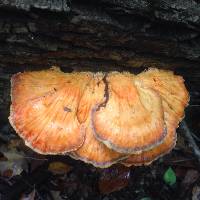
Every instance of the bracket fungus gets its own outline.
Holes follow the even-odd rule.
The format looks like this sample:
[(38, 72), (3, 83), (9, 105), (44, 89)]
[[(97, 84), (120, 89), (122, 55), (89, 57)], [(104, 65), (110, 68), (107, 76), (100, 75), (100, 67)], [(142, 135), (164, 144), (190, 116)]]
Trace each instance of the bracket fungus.
[(153, 147), (158, 145), (162, 141), (165, 136), (165, 129), (163, 113), (162, 103), (161, 99), (157, 93), (151, 89), (147, 88), (145, 89), (141, 87), (137, 88), (134, 82), (135, 77), (128, 73), (119, 73), (115, 72), (109, 74), (107, 78), (108, 84), (108, 99), (105, 106), (100, 106), (95, 110), (93, 112), (92, 116), (93, 126), (95, 130), (94, 133), (97, 139), (103, 142), (107, 147), (116, 151), (120, 153), (139, 153), (145, 150), (151, 149)]
[(116, 72), (102, 73), (82, 72), (64, 73), (55, 67), (47, 70), (19, 73), (12, 76), (11, 81), (11, 104), (9, 121), (20, 137), (22, 137), (27, 145), (35, 151), (42, 154), (64, 154), (102, 168), (108, 167), (117, 162), (127, 166), (147, 165), (161, 156), (169, 152), (176, 145), (176, 129), (179, 123), (184, 116), (184, 110), (188, 103), (189, 99), (189, 95), (185, 87), (183, 78), (172, 73), (174, 72), (156, 69), (150, 69), (137, 75), (126, 72)]

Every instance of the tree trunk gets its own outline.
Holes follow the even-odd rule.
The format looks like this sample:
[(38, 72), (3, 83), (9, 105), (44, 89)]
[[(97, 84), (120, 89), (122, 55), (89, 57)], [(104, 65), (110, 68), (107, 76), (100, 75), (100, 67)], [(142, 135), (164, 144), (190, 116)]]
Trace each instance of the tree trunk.
[(10, 98), (9, 83), (10, 75), (19, 71), (48, 68), (53, 65), (59, 65), (63, 71), (82, 70), (90, 70), (94, 71), (103, 70), (125, 70), (138, 72), (147, 67), (155, 67), (171, 69), (185, 77), (186, 83), (191, 95), (191, 104), (196, 105), (200, 104), (199, 82), (200, 74), (199, 66), (200, 62), (200, 4), (193, 0), (178, 1), (164, 0), (160, 1), (142, 0), (101, 0), (97, 1), (81, 0), (73, 0), (69, 1), (65, 0), (14, 0), (10, 1), (4, 0), (0, 0), (0, 110), (1, 120), (6, 119), (9, 111)]

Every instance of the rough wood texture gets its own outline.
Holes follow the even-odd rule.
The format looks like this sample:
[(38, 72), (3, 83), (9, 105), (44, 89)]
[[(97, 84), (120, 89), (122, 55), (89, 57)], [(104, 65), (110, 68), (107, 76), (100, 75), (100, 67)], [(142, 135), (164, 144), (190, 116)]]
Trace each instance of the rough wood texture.
[(173, 69), (185, 77), (187, 86), (190, 90), (192, 104), (199, 104), (200, 95), (199, 90), (200, 85), (198, 80), (200, 76), (199, 68), (200, 60), (200, 2), (192, 0), (178, 1), (166, 0), (159, 1), (139, 0), (98, 0), (100, 1), (80, 0), (39, 0), (35, 1), (29, 0), (0, 0), (0, 108), (2, 115), (7, 116), (9, 101), (9, 78), (11, 74), (25, 70), (46, 68), (52, 65), (59, 65), (65, 70), (111, 70), (113, 69), (134, 71), (133, 67), (140, 67), (138, 71), (150, 66)]
[(136, 67), (153, 65), (166, 66), (177, 66), (186, 67), (190, 65), (197, 66), (200, 59), (199, 23), (200, 19), (200, 5), (195, 1), (189, 0), (183, 1), (172, 1), (168, 0), (158, 1), (136, 0), (129, 1), (125, 0), (101, 0), (96, 3), (93, 1), (77, 1), (73, 0), (69, 3), (63, 0), (51, 1), (14, 0), (10, 1), (0, 0), (0, 32), (1, 46), (0, 50), (1, 66), (7, 66), (38, 65), (45, 66), (56, 63), (65, 66), (74, 66), (78, 65), (93, 66), (97, 63), (112, 65), (132, 66)]

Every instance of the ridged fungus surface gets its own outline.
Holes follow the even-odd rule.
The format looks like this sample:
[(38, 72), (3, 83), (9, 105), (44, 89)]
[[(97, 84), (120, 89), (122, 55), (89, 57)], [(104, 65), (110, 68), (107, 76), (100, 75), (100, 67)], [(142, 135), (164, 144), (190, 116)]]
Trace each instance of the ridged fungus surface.
[(106, 145), (110, 148), (118, 152), (123, 153), (139, 153), (145, 150), (151, 149), (161, 143), (165, 136), (165, 132), (164, 115), (161, 98), (154, 90), (147, 88), (137, 88), (135, 84), (134, 85), (135, 77), (128, 73), (119, 73), (115, 72), (108, 75), (107, 79), (109, 87), (108, 88), (108, 99), (105, 106), (99, 106), (93, 113), (92, 117), (95, 136)]
[(104, 73), (80, 72), (64, 73), (55, 67), (47, 70), (19, 73), (12, 76), (11, 81), (11, 98), (12, 102), (10, 110), (10, 115), (9, 119), (11, 124), (16, 131), (24, 140), (25, 144), (37, 152), (43, 154), (67, 154), (75, 158), (102, 168), (108, 167), (117, 162), (127, 166), (147, 165), (161, 156), (171, 151), (176, 143), (176, 128), (184, 116), (184, 110), (188, 103), (189, 99), (189, 95), (185, 87), (183, 77), (175, 75), (172, 71), (161, 70), (153, 68), (136, 75), (126, 72), (114, 72)]

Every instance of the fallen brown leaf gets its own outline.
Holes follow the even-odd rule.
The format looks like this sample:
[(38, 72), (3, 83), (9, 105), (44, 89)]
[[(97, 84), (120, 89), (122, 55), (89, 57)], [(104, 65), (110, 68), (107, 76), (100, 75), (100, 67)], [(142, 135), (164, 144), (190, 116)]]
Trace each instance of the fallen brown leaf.
[(129, 182), (130, 174), (130, 168), (125, 167), (121, 165), (118, 165), (104, 170), (102, 173), (98, 183), (99, 188), (100, 192), (100, 193), (104, 194), (108, 194), (121, 189), (127, 186)]
[(65, 163), (61, 162), (53, 162), (49, 164), (48, 169), (49, 171), (55, 174), (64, 174), (69, 172), (72, 168), (72, 167)]
[[(27, 171), (28, 167), (28, 164), (26, 158), (25, 160), (25, 155), (23, 152), (19, 151), (18, 151), (14, 148), (8, 148), (2, 147), (0, 150), (3, 154), (4, 155), (4, 159), (0, 162), (0, 173), (5, 176), (10, 177), (17, 175), (20, 175), (23, 170)], [(12, 171), (12, 175), (11, 173)]]

